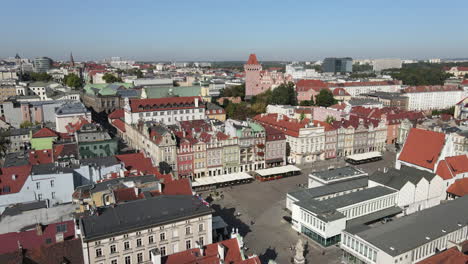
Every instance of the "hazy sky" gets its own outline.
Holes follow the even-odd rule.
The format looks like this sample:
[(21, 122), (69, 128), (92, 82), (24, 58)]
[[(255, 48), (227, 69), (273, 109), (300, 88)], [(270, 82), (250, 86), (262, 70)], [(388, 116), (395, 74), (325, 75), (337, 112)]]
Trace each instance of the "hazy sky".
[(246, 60), (249, 53), (255, 52), (260, 60), (314, 60), (329, 56), (350, 56), (354, 58), (443, 58), (468, 57), (468, 0), (439, 1), (425, 0), (393, 0), (389, 1), (331, 0), (292, 0), (286, 1), (240, 0), (236, 1), (180, 0), (136, 0), (132, 1), (82, 0), (78, 1), (60, 0), (32, 0), (18, 1), (1, 2), (0, 57), (14, 56), (17, 52), (23, 57), (48, 56), (56, 60), (67, 59), (71, 50), (76, 60), (100, 59), (112, 56), (138, 60)]

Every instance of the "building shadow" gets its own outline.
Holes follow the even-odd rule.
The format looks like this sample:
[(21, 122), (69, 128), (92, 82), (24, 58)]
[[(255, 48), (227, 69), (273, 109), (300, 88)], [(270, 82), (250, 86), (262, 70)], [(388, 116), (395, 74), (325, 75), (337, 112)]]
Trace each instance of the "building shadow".
[(264, 253), (259, 255), (261, 262), (266, 264), (270, 261), (268, 260), (276, 260), (278, 254), (277, 253), (275, 248), (272, 248), (270, 247), (266, 249)]
[(228, 226), (228, 232), (232, 232), (232, 228), (237, 228), (240, 235), (244, 237), (249, 233), (251, 232), (251, 230), (250, 226), (246, 223), (245, 223), (240, 219), (236, 215), (236, 209), (234, 208), (227, 208), (225, 207), (221, 208), (221, 206), (217, 204), (212, 204), (211, 208), (215, 211), (213, 215), (216, 216), (220, 216), (225, 222)]

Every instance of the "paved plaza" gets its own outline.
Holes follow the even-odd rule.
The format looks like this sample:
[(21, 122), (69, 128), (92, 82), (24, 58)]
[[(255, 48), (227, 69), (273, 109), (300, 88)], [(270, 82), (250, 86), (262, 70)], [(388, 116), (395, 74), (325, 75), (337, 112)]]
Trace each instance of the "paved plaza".
[[(285, 199), (288, 192), (299, 188), (298, 184), (306, 184), (308, 172), (314, 168), (306, 168), (301, 175), (268, 182), (255, 182), (248, 184), (235, 186), (231, 188), (222, 188), (217, 190), (224, 194), (224, 199), (212, 202), (213, 209), (216, 211), (215, 215), (221, 215), (229, 227), (229, 231), (233, 228), (238, 228), (240, 234), (244, 236), (245, 246), (249, 249), (245, 252), (257, 254), (264, 264), (269, 259), (274, 259), (278, 264), (290, 263), (294, 253), (293, 249), (299, 238), (308, 243), (306, 251), (308, 263), (341, 263), (341, 249), (335, 245), (324, 249), (315, 242), (294, 231), (285, 219), (289, 219), (290, 213), (285, 210)], [(370, 173), (378, 169), (390, 166), (394, 161), (394, 153), (386, 152), (384, 156), (384, 160), (372, 163), (356, 166)], [(207, 197), (208, 193), (204, 191), (203, 198)]]

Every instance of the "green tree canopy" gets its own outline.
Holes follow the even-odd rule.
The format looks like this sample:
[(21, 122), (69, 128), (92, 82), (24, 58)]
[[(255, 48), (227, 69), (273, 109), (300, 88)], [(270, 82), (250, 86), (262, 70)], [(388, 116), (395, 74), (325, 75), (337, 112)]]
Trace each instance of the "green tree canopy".
[(336, 101), (333, 96), (333, 95), (330, 91), (326, 89), (322, 89), (316, 97), (316, 102), (314, 103), (318, 106), (328, 107), (336, 103)]
[(269, 103), (273, 104), (284, 105), (297, 105), (297, 100), (296, 93), (294, 87), (294, 83), (290, 82), (286, 84), (282, 84), (274, 89), (271, 94), (271, 99), (270, 97)]
[(3, 131), (1, 132), (0, 133), (0, 158), (2, 159), (5, 157), (6, 153), (8, 150), (10, 143), (11, 143), (9, 139), (8, 140), (9, 132), (7, 131)]
[(27, 120), (25, 121), (24, 121), (20, 124), (20, 128), (28, 128), (33, 126), (34, 124), (31, 122)]
[(26, 72), (21, 75), (21, 80), (26, 81), (36, 81), (49, 82), (51, 79), (52, 81), (52, 76), (44, 72), (43, 73), (27, 72)]
[(101, 78), (107, 83), (122, 82), (122, 79), (119, 77), (117, 77), (110, 73), (105, 73), (103, 77)]
[(334, 123), (332, 122), (336, 121), (335, 117), (331, 116), (327, 116), (325, 122), (329, 124)]
[(245, 84), (241, 84), (243, 85), (234, 86), (227, 88), (226, 87), (223, 91), (222, 89), (220, 96), (223, 97), (240, 97), (243, 99), (245, 96)]
[(390, 74), (391, 77), (395, 79), (400, 80), (406, 85), (410, 85), (414, 86), (421, 85), (443, 85), (446, 79), (452, 76), (450, 73), (446, 73), (441, 66), (437, 65), (432, 65), (420, 63), (413, 65), (409, 64), (400, 69), (391, 69), (383, 71), (387, 74)]
[(73, 73), (71, 73), (65, 76), (63, 81), (65, 85), (76, 89), (82, 87), (83, 83), (83, 80), (77, 75)]

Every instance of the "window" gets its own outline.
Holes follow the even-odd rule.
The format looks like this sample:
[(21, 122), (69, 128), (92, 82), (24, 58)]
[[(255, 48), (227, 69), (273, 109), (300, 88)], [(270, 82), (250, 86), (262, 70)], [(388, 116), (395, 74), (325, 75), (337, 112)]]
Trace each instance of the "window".
[(166, 254), (166, 246), (165, 248), (164, 246), (160, 248), (160, 252), (161, 256), (165, 256)]
[(186, 249), (191, 249), (191, 240), (186, 240)]
[(202, 247), (204, 244), (204, 237), (199, 237), (199, 242)]
[(38, 199), (39, 201), (42, 200), (42, 194), (38, 194)]
[(55, 192), (52, 192), (51, 194), (51, 198), (54, 199), (55, 199), (56, 195), (55, 197)]
[(137, 256), (137, 263), (142, 263), (143, 261), (143, 253), (138, 253)]
[(149, 236), (148, 239), (148, 243), (150, 244), (154, 243), (154, 237), (153, 236)]
[(137, 247), (143, 246), (142, 245), (142, 240), (141, 239), (137, 239), (137, 243), (136, 241)]
[(111, 254), (116, 252), (116, 245), (111, 245), (110, 248), (110, 252)]
[(50, 180), (50, 186), (53, 187), (54, 187), (54, 180)]
[(163, 233), (160, 233), (160, 241), (164, 241), (166, 238), (164, 231)]
[[(56, 225), (56, 232), (58, 233), (62, 232), (66, 232), (67, 230), (67, 224), (60, 224)], [(100, 245), (100, 240), (99, 243)]]
[(204, 225), (203, 224), (199, 224), (199, 232), (202, 232), (204, 229)]
[(192, 234), (191, 233), (191, 227), (189, 226), (187, 227), (186, 228), (186, 235)]
[(131, 264), (131, 257), (130, 256), (126, 256), (125, 259), (125, 264)]
[(140, 236), (141, 234), (141, 232), (139, 230), (137, 233), (136, 231), (136, 236)]
[(40, 182), (37, 182), (36, 185), (36, 187), (39, 191), (40, 187)]
[(130, 247), (130, 243), (131, 242), (127, 241), (125, 242), (124, 243), (124, 250), (128, 250)]
[(102, 255), (102, 250), (103, 249), (99, 248), (97, 249), (96, 250), (96, 257), (101, 257)]
[(111, 264), (117, 264), (117, 260), (115, 259), (111, 261)]

